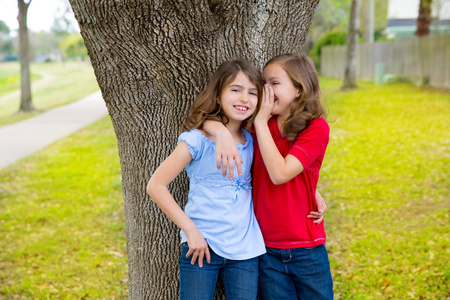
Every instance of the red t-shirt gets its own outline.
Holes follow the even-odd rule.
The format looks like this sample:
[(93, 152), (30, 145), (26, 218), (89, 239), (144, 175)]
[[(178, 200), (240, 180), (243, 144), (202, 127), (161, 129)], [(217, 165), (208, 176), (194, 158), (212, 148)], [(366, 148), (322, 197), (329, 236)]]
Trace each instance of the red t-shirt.
[(285, 249), (304, 247), (313, 247), (321, 244), (325, 244), (326, 238), (324, 227), (324, 221), (317, 225), (312, 220), (307, 218), (309, 212), (317, 210), (315, 195), (320, 169), (329, 139), (329, 126), (323, 118), (312, 120), (309, 126), (298, 135), (296, 141), (290, 142), (281, 134), (277, 124), (276, 118), (271, 118), (268, 123), (271, 134), (283, 158), (290, 154), (297, 158), (303, 165), (304, 171), (286, 183), (279, 185), (273, 185), (264, 163), (255, 134), (254, 133), (255, 148), (253, 178), (253, 197), (255, 214), (260, 226), (267, 247)]

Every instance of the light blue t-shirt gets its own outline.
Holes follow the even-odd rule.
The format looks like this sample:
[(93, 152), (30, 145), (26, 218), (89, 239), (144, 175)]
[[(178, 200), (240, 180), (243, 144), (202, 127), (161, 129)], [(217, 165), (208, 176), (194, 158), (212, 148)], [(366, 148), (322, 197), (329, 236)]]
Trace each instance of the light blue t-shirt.
[[(237, 143), (238, 149), (243, 160), (242, 169), (242, 176), (238, 177), (236, 166), (234, 172), (234, 177), (232, 181), (222, 175), (222, 171), (216, 168), (216, 159), (215, 142), (210, 140), (198, 130), (194, 129), (179, 136), (178, 143), (185, 141), (193, 160), (185, 167), (190, 180), (188, 202), (185, 207), (185, 212), (195, 224), (213, 251), (220, 256), (227, 259), (240, 260), (249, 259), (265, 253), (265, 247), (261, 231), (254, 214), (251, 187), (251, 166), (253, 158), (253, 140), (251, 134), (243, 130), (246, 141), (244, 145)], [(181, 242), (187, 242), (185, 233), (181, 230)]]

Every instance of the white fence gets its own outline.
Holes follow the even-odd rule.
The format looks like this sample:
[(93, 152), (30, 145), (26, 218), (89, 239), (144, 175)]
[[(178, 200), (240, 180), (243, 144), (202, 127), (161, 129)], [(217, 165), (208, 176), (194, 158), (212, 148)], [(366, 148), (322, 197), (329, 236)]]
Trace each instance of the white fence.
[[(417, 84), (421, 84), (426, 82), (431, 86), (441, 88), (450, 89), (450, 35), (443, 35), (441, 36), (436, 36), (394, 41), (377, 42), (372, 44), (359, 44), (357, 50), (357, 75), (358, 79), (366, 80), (375, 78), (375, 69), (377, 64), (384, 63), (384, 74), (391, 74), (400, 78), (406, 78)], [(346, 46), (328, 46), (322, 48), (321, 57), (321, 75), (329, 77), (339, 78), (343, 78), (345, 68), (346, 52)]]

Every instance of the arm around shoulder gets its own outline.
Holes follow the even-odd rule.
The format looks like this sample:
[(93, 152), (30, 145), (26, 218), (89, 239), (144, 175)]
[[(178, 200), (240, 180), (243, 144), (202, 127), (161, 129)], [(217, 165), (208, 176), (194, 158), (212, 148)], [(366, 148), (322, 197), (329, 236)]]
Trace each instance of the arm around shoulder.
[(242, 176), (242, 160), (240, 154), (233, 138), (231, 134), (227, 128), (221, 122), (217, 121), (208, 120), (203, 123), (203, 130), (212, 135), (216, 138), (216, 166), (219, 171), (222, 166), (222, 175), (226, 177), (227, 167), (230, 181), (234, 175), (234, 164), (235, 162), (238, 172), (238, 176)]

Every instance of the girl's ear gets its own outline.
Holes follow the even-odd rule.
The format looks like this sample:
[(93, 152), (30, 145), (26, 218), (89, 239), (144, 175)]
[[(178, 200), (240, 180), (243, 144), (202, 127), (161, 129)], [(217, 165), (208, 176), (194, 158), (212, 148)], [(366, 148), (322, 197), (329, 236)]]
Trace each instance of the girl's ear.
[(299, 97), (301, 94), (301, 89), (297, 89), (296, 97)]

